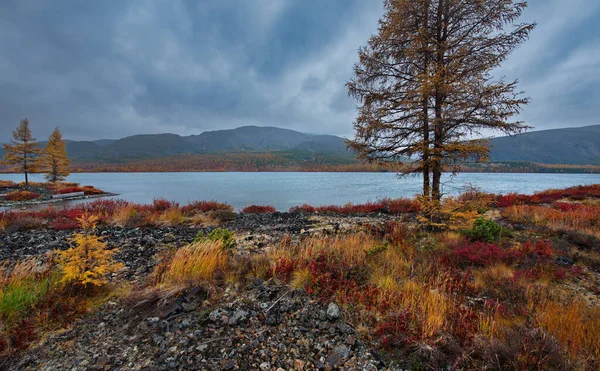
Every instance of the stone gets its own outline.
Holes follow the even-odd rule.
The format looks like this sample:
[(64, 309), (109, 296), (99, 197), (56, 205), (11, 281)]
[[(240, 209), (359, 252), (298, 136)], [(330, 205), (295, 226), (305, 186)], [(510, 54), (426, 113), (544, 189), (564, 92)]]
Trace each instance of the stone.
[(335, 367), (333, 368), (342, 366), (345, 362), (350, 356), (350, 350), (347, 346), (343, 345), (338, 345), (329, 353), (326, 359), (326, 366)]
[(327, 318), (331, 321), (334, 321), (340, 318), (340, 311), (338, 306), (336, 304), (332, 302), (333, 303), (329, 303), (326, 313)]
[(173, 233), (165, 233), (163, 237), (163, 241), (166, 243), (176, 242), (177, 238)]
[(210, 313), (208, 317), (212, 322), (217, 322), (222, 320), (222, 317), (226, 315), (226, 313), (224, 310), (220, 309), (216, 309)]
[(560, 256), (556, 258), (555, 261), (558, 265), (565, 266), (572, 266), (574, 263), (575, 262), (571, 259), (565, 256)]
[(269, 362), (262, 362), (259, 366), (260, 369), (264, 371), (265, 370), (270, 370), (271, 368), (271, 366)]
[(233, 370), (235, 367), (235, 362), (233, 360), (229, 360), (224, 363), (222, 367), (222, 370), (226, 371)]
[(248, 314), (249, 313), (243, 310), (237, 310), (229, 319), (228, 324), (233, 326), (243, 322), (247, 319)]

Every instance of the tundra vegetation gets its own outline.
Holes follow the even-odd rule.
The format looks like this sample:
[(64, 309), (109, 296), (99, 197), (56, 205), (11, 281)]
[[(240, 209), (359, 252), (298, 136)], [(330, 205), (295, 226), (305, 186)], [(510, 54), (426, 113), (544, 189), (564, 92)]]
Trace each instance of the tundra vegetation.
[[(280, 237), (252, 253), (243, 250), (244, 238), (226, 228), (234, 218), (284, 215), (267, 206), (254, 206), (237, 215), (229, 205), (211, 201), (195, 202), (184, 206), (161, 199), (145, 206), (117, 200), (99, 200), (70, 207), (27, 211), (5, 211), (0, 213), (0, 235), (26, 230), (52, 229), (72, 231), (72, 237), (65, 246), (42, 255), (3, 263), (0, 278), (0, 347), (4, 357), (17, 357), (40, 338), (103, 309), (107, 301), (130, 307), (138, 298), (157, 297), (174, 298), (197, 286), (207, 287), (211, 294), (197, 311), (204, 312), (219, 305), (225, 292), (233, 290), (243, 295), (243, 288), (258, 279), (271, 281), (289, 290), (302, 291), (317, 303), (338, 303), (343, 321), (354, 328), (364, 343), (381, 354), (386, 363), (416, 368), (547, 369), (595, 369), (600, 366), (600, 234), (600, 184), (528, 194), (493, 195), (474, 190), (443, 200), (439, 220), (445, 226), (436, 232), (428, 228), (429, 218), (421, 218), (426, 206), (417, 199), (388, 200), (363, 205), (319, 206), (302, 205), (287, 212), (292, 216), (353, 218), (360, 215), (390, 215), (394, 218), (354, 226), (351, 231), (319, 231)], [(127, 262), (116, 259), (116, 246), (107, 247), (99, 232), (109, 227), (150, 230), (166, 226), (200, 231), (191, 243), (161, 251), (151, 274), (133, 280), (126, 278)]]

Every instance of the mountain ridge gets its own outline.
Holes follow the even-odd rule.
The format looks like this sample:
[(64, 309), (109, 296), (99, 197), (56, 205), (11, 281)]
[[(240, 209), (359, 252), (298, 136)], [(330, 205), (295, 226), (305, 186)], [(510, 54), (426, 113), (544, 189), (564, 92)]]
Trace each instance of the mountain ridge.
[[(76, 163), (87, 163), (96, 162), (117, 163), (190, 154), (258, 153), (293, 154), (306, 161), (320, 154), (322, 158), (333, 158), (347, 162), (357, 161), (353, 153), (346, 149), (344, 138), (332, 135), (309, 134), (289, 129), (267, 126), (244, 126), (233, 129), (207, 131), (196, 135), (183, 136), (171, 133), (153, 134), (140, 134), (117, 139), (103, 139), (88, 141), (80, 141), (66, 140), (67, 151), (71, 159)], [(510, 137), (491, 138), (490, 149), (492, 162), (527, 162), (549, 164), (600, 165), (600, 124), (575, 128), (551, 129), (530, 132)], [(0, 147), (0, 157), (5, 153)]]

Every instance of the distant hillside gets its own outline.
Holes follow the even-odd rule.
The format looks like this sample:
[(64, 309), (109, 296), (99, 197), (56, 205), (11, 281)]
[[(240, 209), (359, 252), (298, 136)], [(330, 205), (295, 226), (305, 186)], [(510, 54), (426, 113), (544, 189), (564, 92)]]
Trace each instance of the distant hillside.
[[(102, 164), (101, 169), (110, 168), (127, 168), (131, 163), (144, 168), (161, 169), (161, 163), (173, 163), (180, 161), (186, 169), (219, 169), (219, 156), (232, 155), (227, 158), (230, 163), (226, 169), (249, 168), (281, 169), (287, 167), (302, 167), (358, 164), (355, 155), (346, 149), (344, 139), (336, 136), (307, 134), (287, 129), (272, 127), (245, 126), (236, 129), (208, 131), (198, 135), (184, 136), (173, 134), (155, 134), (137, 135), (115, 140), (77, 141), (67, 141), (67, 153), (79, 169), (100, 169), (96, 166)], [(512, 137), (493, 138), (491, 142), (491, 158), (493, 162), (518, 163), (527, 163), (581, 165), (600, 165), (600, 125), (586, 127), (536, 131)], [(0, 146), (0, 157), (4, 154)]]
[(521, 161), (548, 164), (574, 164), (578, 165), (587, 164), (596, 165), (600, 164), (600, 125), (582, 127), (547, 130), (531, 132), (511, 137), (504, 137), (494, 138), (491, 142), (491, 159), (495, 162)]
[[(303, 133), (292, 130), (270, 127), (245, 126), (236, 129), (226, 130), (208, 131), (198, 135), (184, 136), (173, 134), (155, 134), (137, 135), (115, 140), (79, 141), (66, 141), (68, 155), (76, 163), (102, 162), (107, 163), (121, 163), (140, 160), (153, 159), (188, 154), (192, 155), (203, 154), (230, 153), (271, 153), (280, 152), (288, 154), (292, 153), (299, 158), (309, 158), (315, 154), (330, 156), (343, 159), (347, 162), (354, 162), (354, 155), (346, 149), (343, 138), (327, 135), (316, 135)], [(0, 156), (4, 152), (0, 150)]]

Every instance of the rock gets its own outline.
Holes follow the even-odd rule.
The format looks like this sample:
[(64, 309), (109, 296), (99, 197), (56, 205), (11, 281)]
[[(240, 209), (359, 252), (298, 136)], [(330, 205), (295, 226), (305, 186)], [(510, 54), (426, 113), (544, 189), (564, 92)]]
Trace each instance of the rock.
[(268, 362), (262, 362), (259, 366), (260, 369), (263, 370), (270, 370), (271, 368), (271, 364)]
[(326, 314), (328, 319), (331, 321), (335, 321), (335, 320), (339, 319), (340, 315), (340, 311), (338, 306), (336, 304), (332, 302), (333, 303), (329, 303)]
[(233, 370), (235, 367), (235, 362), (233, 360), (229, 360), (224, 363), (222, 367), (222, 370), (226, 371)]
[(177, 237), (172, 233), (165, 233), (163, 237), (163, 241), (166, 243), (171, 243), (176, 241), (177, 239)]
[(563, 266), (572, 266), (574, 263), (575, 262), (571, 259), (565, 256), (560, 256), (555, 259), (556, 264)]
[(212, 322), (217, 322), (222, 321), (221, 317), (226, 316), (226, 312), (223, 310), (219, 308), (220, 309), (216, 309), (211, 312), (208, 317)]
[(247, 319), (248, 313), (248, 312), (241, 310), (237, 310), (229, 319), (228, 324), (233, 326), (243, 322)]
[(347, 346), (343, 345), (338, 345), (329, 353), (326, 359), (326, 366), (333, 367), (333, 368), (342, 366), (345, 362), (350, 356), (350, 350)]
[(199, 307), (205, 299), (206, 300), (209, 296), (209, 292), (203, 287), (196, 286), (192, 289), (182, 298), (181, 305), (183, 311), (188, 312), (192, 311)]

